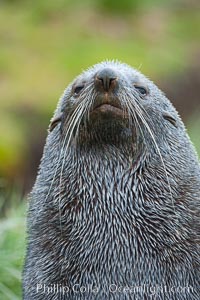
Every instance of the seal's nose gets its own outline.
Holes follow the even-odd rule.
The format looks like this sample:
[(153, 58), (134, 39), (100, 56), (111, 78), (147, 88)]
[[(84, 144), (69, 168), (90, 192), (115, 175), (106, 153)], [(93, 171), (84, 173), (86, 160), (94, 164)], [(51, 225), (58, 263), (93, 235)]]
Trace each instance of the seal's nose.
[(95, 81), (95, 85), (98, 90), (102, 91), (102, 90), (106, 92), (112, 91), (116, 88), (117, 84), (117, 76), (115, 72), (111, 69), (109, 68), (104, 68), (96, 74)]

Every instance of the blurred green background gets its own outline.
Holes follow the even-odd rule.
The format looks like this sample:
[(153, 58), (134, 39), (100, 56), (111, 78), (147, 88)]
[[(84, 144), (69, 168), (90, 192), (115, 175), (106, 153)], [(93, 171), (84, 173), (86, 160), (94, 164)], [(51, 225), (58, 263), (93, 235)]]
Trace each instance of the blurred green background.
[(60, 95), (71, 80), (84, 69), (102, 60), (109, 59), (117, 59), (133, 66), (152, 79), (164, 91), (174, 104), (180, 113), (187, 127), (192, 140), (200, 154), (200, 140), (199, 136), (200, 122), (200, 101), (199, 97), (200, 77), (200, 6), (198, 0), (131, 0), (95, 0), (58, 0), (54, 1), (48, 0), (6, 0), (1, 0), (0, 5), (0, 98), (1, 119), (0, 126), (0, 299), (21, 299), (21, 273), (25, 250), (25, 228), (26, 196), (34, 182), (45, 139), (47, 127)]

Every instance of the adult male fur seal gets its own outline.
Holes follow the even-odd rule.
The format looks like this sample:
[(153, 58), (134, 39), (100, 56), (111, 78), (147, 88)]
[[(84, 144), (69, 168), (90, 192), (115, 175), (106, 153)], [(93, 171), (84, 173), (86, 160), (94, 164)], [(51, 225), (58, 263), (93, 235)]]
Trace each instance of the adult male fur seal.
[(28, 246), (23, 278), (24, 299), (106, 299), (200, 299), (200, 264), (199, 249), (200, 227), (200, 167), (196, 153), (188, 137), (183, 124), (172, 104), (156, 86), (142, 74), (125, 64), (111, 61), (107, 61), (96, 65), (84, 72), (69, 85), (61, 98), (51, 123), (38, 176), (31, 195), (28, 217)]

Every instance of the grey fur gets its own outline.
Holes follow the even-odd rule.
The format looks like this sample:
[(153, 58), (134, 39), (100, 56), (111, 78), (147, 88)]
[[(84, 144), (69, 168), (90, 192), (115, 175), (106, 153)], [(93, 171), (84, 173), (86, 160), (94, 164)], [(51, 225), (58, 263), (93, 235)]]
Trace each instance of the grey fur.
[[(181, 299), (200, 299), (200, 264), (199, 249), (200, 227), (200, 167), (196, 153), (189, 139), (184, 126), (174, 107), (159, 89), (143, 75), (127, 65), (112, 61), (107, 61), (96, 65), (84, 72), (69, 85), (60, 100), (53, 119), (52, 131), (49, 132), (36, 182), (31, 193), (28, 215), (28, 245), (23, 277), (24, 300), (54, 299)], [(117, 74), (119, 86), (116, 96), (129, 115), (129, 119), (91, 120), (89, 111), (97, 100), (97, 94), (94, 87), (94, 78), (96, 73), (106, 67), (113, 69)], [(134, 82), (148, 88), (148, 94), (143, 98), (134, 87)], [(79, 96), (74, 96), (73, 87), (85, 83)], [(89, 290), (80, 292), (80, 288), (85, 286)], [(66, 289), (65, 295), (62, 294), (64, 285)]]

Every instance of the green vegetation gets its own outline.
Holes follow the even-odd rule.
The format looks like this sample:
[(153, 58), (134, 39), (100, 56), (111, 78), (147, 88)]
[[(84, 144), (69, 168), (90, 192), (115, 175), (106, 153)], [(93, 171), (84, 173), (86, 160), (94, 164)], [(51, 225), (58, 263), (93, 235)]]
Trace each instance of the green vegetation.
[(21, 299), (21, 275), (24, 257), (25, 249), (25, 205), (21, 204), (18, 208), (14, 208), (10, 210), (6, 218), (0, 219), (0, 300), (17, 300)]
[(200, 159), (200, 140), (199, 136), (200, 128), (200, 121), (199, 114), (194, 114), (188, 123), (188, 133), (195, 147)]

